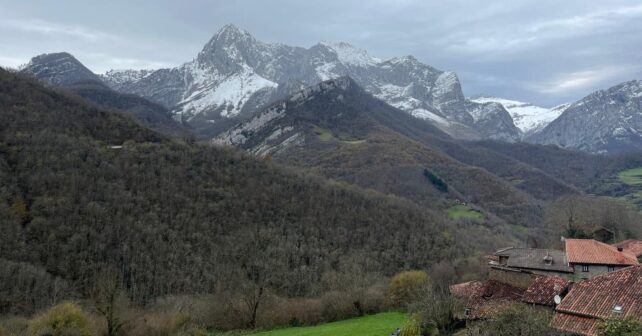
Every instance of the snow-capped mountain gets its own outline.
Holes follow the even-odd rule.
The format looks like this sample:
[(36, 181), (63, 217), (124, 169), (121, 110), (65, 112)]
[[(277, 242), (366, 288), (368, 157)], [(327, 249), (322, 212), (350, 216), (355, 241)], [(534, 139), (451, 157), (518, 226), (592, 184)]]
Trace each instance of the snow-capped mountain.
[(595, 92), (567, 107), (561, 115), (540, 131), (527, 138), (526, 141), (543, 144), (553, 144), (563, 147), (577, 149), (592, 152), (623, 152), (642, 149), (642, 81), (634, 80), (614, 86), (608, 89)]
[(561, 115), (564, 110), (570, 105), (568, 104), (564, 104), (551, 108), (545, 108), (528, 103), (519, 101), (493, 97), (485, 96), (479, 96), (470, 99), (473, 101), (481, 104), (488, 103), (497, 103), (502, 105), (509, 113), (516, 127), (525, 135), (529, 135), (542, 129), (551, 122)]
[(348, 76), (352, 78), (370, 94), (418, 118), (429, 120), (446, 132), (456, 137), (473, 139), (487, 137), (512, 141), (519, 138), (519, 131), (506, 132), (502, 123), (498, 133), (493, 130), (495, 123), (485, 123), (482, 129), (478, 129), (475, 120), (468, 110), (480, 108), (477, 103), (466, 101), (456, 74), (439, 70), (420, 62), (412, 56), (399, 57), (383, 60), (371, 56), (365, 51), (346, 43), (321, 42), (307, 49), (279, 44), (265, 43), (257, 40), (247, 32), (232, 25), (227, 25), (214, 35), (194, 60), (175, 68), (158, 70), (153, 72), (127, 71), (111, 71), (103, 75), (103, 80), (116, 90), (141, 95), (166, 106), (172, 110), (176, 117), (188, 122), (196, 129), (203, 130), (202, 135), (213, 136), (229, 128), (230, 124), (246, 119), (270, 103), (283, 98), (304, 87), (314, 85), (325, 80)]

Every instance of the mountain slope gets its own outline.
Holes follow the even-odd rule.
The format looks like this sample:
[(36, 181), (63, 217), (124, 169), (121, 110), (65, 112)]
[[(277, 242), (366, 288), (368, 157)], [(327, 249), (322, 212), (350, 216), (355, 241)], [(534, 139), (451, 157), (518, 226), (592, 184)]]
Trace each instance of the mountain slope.
[(499, 124), (500, 130), (494, 131), (495, 122), (476, 124), (468, 109), (476, 109), (477, 103), (466, 101), (456, 74), (439, 70), (420, 62), (412, 56), (399, 57), (383, 60), (370, 56), (364, 51), (346, 43), (334, 43), (322, 42), (307, 49), (279, 44), (269, 44), (257, 40), (247, 32), (232, 25), (226, 25), (214, 35), (194, 60), (175, 68), (153, 71), (114, 71), (106, 73), (102, 78), (113, 88), (121, 92), (137, 94), (162, 104), (199, 131), (201, 135), (211, 137), (225, 130), (231, 118), (236, 122), (244, 120), (271, 103), (284, 98), (306, 86), (314, 85), (322, 81), (348, 75), (368, 92), (394, 106), (418, 118), (428, 120), (446, 132), (459, 138), (474, 139), (487, 137), (512, 141), (518, 139), (518, 130), (514, 127), (509, 131), (504, 123)]
[[(502, 172), (515, 174), (522, 178), (521, 186), (543, 198), (575, 191), (534, 168), (491, 152), (474, 154), (429, 123), (418, 120), (370, 96), (347, 76), (313, 86), (295, 94), (286, 100), (273, 104), (262, 112), (217, 137), (214, 141), (219, 144), (233, 145), (259, 155), (269, 155), (277, 161), (318, 170), (326, 175), (387, 193), (397, 194), (433, 208), (442, 208), (459, 200), (476, 204), (509, 221), (531, 224), (538, 222), (538, 201), (532, 196), (477, 166), (465, 164), (449, 155), (448, 151), (471, 159), (486, 158), (500, 165), (504, 162), (511, 163)], [(425, 170), (441, 178), (449, 187), (447, 192), (440, 191), (426, 179)], [(544, 186), (549, 189), (538, 194), (535, 185)]]
[(617, 85), (608, 89), (596, 92), (572, 104), (555, 120), (542, 130), (527, 138), (527, 141), (542, 144), (554, 144), (562, 147), (582, 150), (590, 152), (607, 152), (612, 153), (637, 151), (642, 150), (642, 81), (634, 80)]
[(176, 136), (188, 136), (188, 131), (175, 121), (167, 109), (160, 105), (135, 95), (120, 93), (111, 89), (96, 75), (70, 54), (64, 52), (60, 53), (44, 54), (35, 57), (22, 69), (21, 73), (32, 75), (48, 84), (68, 90), (102, 107), (116, 109), (132, 116), (144, 125), (165, 134)]
[[(140, 126), (125, 116), (95, 107), (76, 97), (45, 88), (35, 81), (0, 70), (0, 183), (0, 264), (10, 266), (14, 273), (0, 272), (0, 286), (13, 284), (28, 277), (34, 281), (20, 296), (22, 304), (0, 305), (3, 312), (31, 312), (62, 298), (57, 294), (82, 297), (90, 291), (96, 279), (107, 273), (119, 277), (133, 300), (143, 303), (167, 294), (208, 293), (227, 288), (235, 288), (258, 279), (272, 291), (289, 296), (305, 295), (326, 289), (322, 280), (329, 276), (389, 275), (406, 268), (426, 268), (435, 262), (491, 248), (512, 240), (509, 236), (489, 228), (473, 226), (462, 230), (444, 225), (444, 219), (407, 201), (328, 182), (314, 176), (297, 173), (235, 151), (188, 144), (167, 138)], [(66, 287), (62, 290), (48, 292), (41, 289)], [(34, 298), (25, 306), (24, 296)], [(2, 293), (14, 292), (11, 286)]]

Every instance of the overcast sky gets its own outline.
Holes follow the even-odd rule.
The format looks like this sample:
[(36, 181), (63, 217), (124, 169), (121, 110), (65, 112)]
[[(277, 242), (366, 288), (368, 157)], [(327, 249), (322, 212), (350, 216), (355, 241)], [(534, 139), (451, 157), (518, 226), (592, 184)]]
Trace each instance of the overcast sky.
[(487, 94), (550, 106), (578, 99), (595, 90), (633, 79), (642, 79), (642, 1), (637, 0), (501, 0), (432, 1), (428, 0), (328, 0), (320, 1), (286, 0), (186, 0), (34, 1), (0, 1), (0, 65), (16, 67), (39, 53), (69, 51), (94, 72), (100, 73), (112, 68), (154, 68), (178, 65), (191, 59), (221, 26), (232, 23), (249, 31), (259, 40), (308, 47), (322, 40), (349, 42), (381, 58), (411, 55), (439, 69), (455, 71), (459, 75), (466, 95)]

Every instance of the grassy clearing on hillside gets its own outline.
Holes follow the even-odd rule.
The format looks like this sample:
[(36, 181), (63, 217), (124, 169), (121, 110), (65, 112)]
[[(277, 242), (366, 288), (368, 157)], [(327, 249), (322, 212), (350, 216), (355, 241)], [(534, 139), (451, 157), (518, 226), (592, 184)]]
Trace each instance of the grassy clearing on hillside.
[(449, 217), (456, 220), (463, 219), (482, 220), (485, 218), (482, 213), (469, 207), (469, 206), (459, 204), (451, 207), (447, 211)]
[(406, 320), (406, 315), (398, 312), (388, 312), (341, 321), (323, 324), (311, 327), (295, 327), (255, 333), (249, 335), (256, 336), (388, 336), (397, 328), (401, 328)]
[(630, 185), (642, 185), (642, 167), (638, 167), (640, 168), (636, 168), (623, 171), (618, 174), (618, 176), (622, 182), (623, 182)]
[(639, 168), (635, 168), (622, 171), (618, 174), (618, 177), (621, 182), (630, 186), (629, 188), (634, 190), (629, 190), (628, 194), (621, 196), (621, 199), (625, 200), (642, 210), (642, 189), (642, 171), (642, 167), (637, 167)]
[(341, 140), (344, 143), (351, 144), (355, 145), (353, 144), (361, 144), (366, 142), (366, 140)]
[(314, 133), (318, 136), (320, 140), (325, 142), (333, 140), (335, 138), (332, 131), (329, 129), (320, 127), (315, 125), (314, 128)]
[(342, 136), (340, 133), (338, 137), (336, 137), (332, 130), (326, 128), (320, 127), (315, 125), (313, 129), (314, 133), (318, 136), (320, 141), (327, 142), (337, 139), (343, 143), (354, 145), (359, 144), (365, 143), (367, 141), (364, 139), (356, 139), (352, 137), (348, 136)]

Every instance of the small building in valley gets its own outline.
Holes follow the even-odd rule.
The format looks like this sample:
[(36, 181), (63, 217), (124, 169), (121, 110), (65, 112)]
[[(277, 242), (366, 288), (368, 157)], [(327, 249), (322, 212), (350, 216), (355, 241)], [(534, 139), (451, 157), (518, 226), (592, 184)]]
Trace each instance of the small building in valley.
[(588, 336), (599, 335), (601, 322), (606, 319), (618, 318), (634, 318), (642, 320), (642, 265), (636, 265), (597, 276), (576, 284), (556, 308), (556, 313), (550, 325), (563, 332)]

